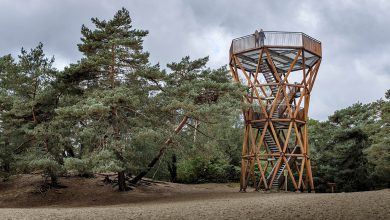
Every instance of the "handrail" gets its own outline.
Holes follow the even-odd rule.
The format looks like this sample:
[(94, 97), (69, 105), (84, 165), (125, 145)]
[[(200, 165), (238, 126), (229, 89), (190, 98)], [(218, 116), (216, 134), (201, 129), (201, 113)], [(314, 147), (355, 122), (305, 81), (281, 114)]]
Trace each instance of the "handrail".
[[(300, 34), (305, 34), (302, 32), (296, 32), (280, 31), (262, 31), (265, 33), (285, 33)], [(252, 35), (254, 34), (249, 34), (241, 37), (235, 38), (234, 37), (233, 41), (236, 40), (247, 37)]]
[(314, 41), (315, 41), (320, 44), (321, 44), (321, 41), (318, 40), (304, 33), (302, 33), (303, 35), (304, 36), (309, 38)]
[(321, 42), (318, 40), (302, 32), (293, 32), (271, 31), (264, 31), (264, 38), (260, 37), (260, 40), (252, 34), (233, 39), (232, 44), (232, 52), (235, 53), (256, 49), (264, 46), (281, 47), (302, 47), (307, 50), (317, 55), (322, 56)]

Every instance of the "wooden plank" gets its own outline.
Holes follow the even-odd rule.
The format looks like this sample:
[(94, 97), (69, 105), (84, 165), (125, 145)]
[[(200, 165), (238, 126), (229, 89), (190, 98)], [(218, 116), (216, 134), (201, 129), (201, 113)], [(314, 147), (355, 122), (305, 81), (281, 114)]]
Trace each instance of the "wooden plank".
[[(263, 87), (268, 86), (277, 86), (280, 84), (278, 83), (261, 83), (263, 84), (259, 84), (255, 85), (258, 87), (265, 86)], [(297, 84), (285, 83), (283, 84), (290, 87), (295, 87), (304, 88), (304, 85)]]
[[(258, 163), (259, 169), (261, 173), (262, 178), (264, 178), (264, 174), (262, 168), (262, 167), (259, 160), (256, 156), (257, 154), (257, 150), (255, 153), (256, 143), (256, 142), (254, 138), (251, 126), (250, 127), (251, 140), (252, 144), (252, 154), (255, 155), (256, 158)], [(254, 179), (254, 183), (256, 183), (256, 179)], [(253, 160), (254, 162), (254, 157)], [(264, 131), (263, 133), (265, 133)]]
[(304, 155), (306, 152), (304, 148), (303, 143), (300, 136), (300, 132), (298, 130), (296, 122), (293, 122), (294, 127), (297, 139), (298, 139), (298, 142), (302, 150), (303, 149), (304, 151)]
[(314, 190), (314, 185), (312, 173), (311, 168), (311, 162), (309, 158), (307, 160), (307, 167), (309, 179), (309, 183), (310, 183), (311, 190)]
[(319, 67), (321, 63), (321, 59), (319, 59), (316, 70), (315, 69), (315, 73), (312, 83), (311, 81), (311, 85), (309, 91), (311, 92), (312, 89), (316, 78), (318, 73)]
[(293, 118), (296, 118), (298, 113), (299, 112), (301, 103), (303, 99), (306, 94), (306, 90), (304, 90), (300, 97), (297, 105), (296, 106), (295, 112), (293, 116)]
[(290, 153), (285, 153), (286, 157), (290, 156), (297, 157), (304, 157), (305, 155), (304, 154)]
[(258, 166), (261, 174), (261, 178), (264, 182), (266, 190), (267, 189), (269, 188), (266, 180), (264, 172), (262, 168), (261, 162), (260, 162), (259, 158), (255, 158), (257, 159)]
[(276, 107), (276, 106), (278, 103), (277, 99), (278, 100), (280, 95), (281, 87), (278, 87), (277, 93), (275, 98), (272, 104), (271, 105), (271, 109), (269, 114), (271, 117), (274, 112)]
[(256, 73), (256, 78), (255, 76), (256, 80), (259, 72), (260, 72), (260, 68), (261, 64), (260, 66), (261, 62), (263, 53), (263, 49), (262, 49), (259, 54), (259, 56), (257, 64)]
[(303, 175), (305, 164), (306, 159), (305, 157), (302, 161), (299, 175), (298, 185), (298, 189), (301, 189), (302, 184), (303, 180)]
[(245, 165), (247, 160), (243, 157), (247, 154), (247, 142), (248, 134), (247, 136), (248, 129), (248, 125), (245, 126), (244, 135), (244, 139), (242, 147), (242, 153), (241, 170), (240, 186), (240, 190), (245, 190), (243, 189), (247, 187), (243, 185), (246, 178), (245, 176), (246, 172), (246, 165)]
[(288, 96), (286, 92), (286, 88), (285, 85), (283, 91), (287, 108), (289, 112), (290, 117), (293, 118), (293, 115), (291, 107), (289, 101), (290, 103), (290, 98)]
[(236, 81), (236, 82), (241, 83), (239, 79), (237, 68), (237, 65), (235, 61), (234, 56), (232, 56), (231, 59), (233, 60), (234, 68), (234, 73)]
[[(267, 183), (266, 179), (261, 178), (258, 183), (257, 188), (256, 186), (257, 190), (260, 188), (262, 182), (264, 181), (265, 185), (265, 188), (268, 189), (269, 189), (269, 185)], [(268, 160), (264, 168), (264, 175), (266, 175), (268, 167), (270, 163)]]
[(307, 76), (305, 71), (306, 71), (305, 59), (304, 50), (302, 53), (302, 62), (303, 60), (302, 65), (303, 81), (304, 86), (305, 84), (305, 89), (307, 89), (307, 82), (306, 78)]
[(268, 156), (269, 157), (274, 156), (279, 157), (280, 155), (280, 153), (266, 153), (264, 154), (259, 155), (262, 156)]
[(293, 124), (293, 122), (290, 122), (290, 123), (287, 134), (286, 139), (284, 145), (283, 152), (286, 153), (287, 148), (289, 141), (290, 136)]
[(268, 120), (265, 124), (263, 129), (262, 132), (260, 139), (258, 142), (256, 149), (256, 154), (260, 152), (260, 148), (262, 143), (263, 143), (266, 131), (268, 127), (268, 123), (269, 125)]
[[(250, 141), (251, 149), (251, 157), (250, 174), (255, 185), (256, 185), (256, 178), (254, 174), (255, 156), (256, 142), (253, 135), (253, 131), (252, 126), (249, 126)], [(248, 185), (249, 177), (249, 175), (247, 178), (246, 185)]]
[(274, 75), (276, 79), (276, 80), (278, 83), (282, 81), (281, 80), (278, 72), (277, 71), (276, 67), (274, 65), (271, 57), (269, 53), (267, 48), (264, 48), (265, 51), (267, 56), (267, 59), (272, 68), (273, 72), (276, 75)]

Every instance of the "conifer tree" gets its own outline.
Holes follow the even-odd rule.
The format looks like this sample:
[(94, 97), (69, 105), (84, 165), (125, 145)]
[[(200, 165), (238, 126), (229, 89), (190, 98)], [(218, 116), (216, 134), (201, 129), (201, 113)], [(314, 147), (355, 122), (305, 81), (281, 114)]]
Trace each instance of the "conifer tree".
[(387, 90), (385, 96), (385, 100), (377, 101), (381, 104), (379, 109), (380, 113), (376, 115), (376, 124), (378, 127), (377, 131), (371, 137), (372, 144), (365, 152), (369, 165), (370, 176), (371, 180), (374, 184), (374, 188), (390, 188), (390, 136), (389, 138), (390, 130), (390, 90)]
[(49, 125), (54, 116), (54, 111), (58, 98), (54, 95), (51, 84), (55, 79), (57, 72), (52, 66), (54, 58), (48, 59), (43, 52), (43, 44), (39, 43), (37, 47), (28, 52), (22, 49), (17, 62), (14, 61), (10, 55), (3, 57), (1, 63), (1, 86), (2, 90), (1, 95), (2, 111), (1, 115), (2, 127), (2, 144), (6, 150), (6, 158), (5, 165), (7, 169), (11, 162), (18, 163), (17, 169), (26, 170), (42, 169), (47, 174), (51, 176), (53, 185), (56, 185), (57, 174), (60, 169), (61, 158), (58, 153), (60, 149), (52, 145), (57, 142), (51, 138), (49, 134), (54, 132), (49, 130)]
[(197, 121), (201, 121), (205, 123), (215, 123), (224, 116), (228, 115), (238, 107), (240, 98), (242, 94), (239, 86), (231, 82), (228, 72), (224, 66), (216, 70), (212, 70), (205, 67), (208, 61), (208, 57), (192, 60), (187, 56), (177, 63), (172, 63), (167, 65), (171, 71), (170, 73), (165, 73), (164, 82), (165, 86), (161, 89), (162, 91), (155, 97), (160, 105), (162, 110), (167, 117), (165, 118), (172, 124), (176, 124), (175, 129), (171, 131), (171, 137), (165, 140), (156, 156), (150, 161), (146, 168), (139, 173), (131, 182), (136, 183), (150, 171), (165, 152), (174, 139), (176, 134), (180, 133), (187, 124)]
[(17, 73), (17, 67), (15, 62), (11, 55), (7, 55), (0, 58), (0, 166), (0, 175), (6, 177), (11, 174), (12, 161), (13, 162), (15, 158), (15, 154), (13, 153), (15, 144), (11, 143), (16, 140), (18, 139), (12, 139), (17, 135), (12, 133), (13, 124), (7, 121), (7, 114), (12, 108), (12, 100), (14, 92), (11, 85), (12, 83), (12, 75)]
[(74, 78), (82, 92), (80, 99), (67, 106), (56, 109), (61, 118), (70, 118), (74, 121), (78, 121), (79, 144), (83, 146), (82, 150), (88, 152), (89, 156), (93, 155), (96, 159), (94, 167), (96, 171), (117, 171), (119, 190), (123, 191), (127, 189), (126, 182), (126, 174), (132, 166), (131, 156), (132, 152), (131, 145), (132, 135), (137, 128), (141, 126), (138, 113), (142, 106), (144, 100), (148, 98), (148, 91), (143, 91), (142, 83), (135, 73), (141, 69), (146, 68), (149, 54), (142, 51), (143, 37), (147, 36), (147, 31), (132, 29), (130, 14), (126, 9), (121, 8), (110, 21), (93, 18), (94, 30), (83, 25), (81, 30), (82, 36), (82, 43), (78, 45), (79, 49), (85, 56), (80, 62), (67, 70), (69, 78)]

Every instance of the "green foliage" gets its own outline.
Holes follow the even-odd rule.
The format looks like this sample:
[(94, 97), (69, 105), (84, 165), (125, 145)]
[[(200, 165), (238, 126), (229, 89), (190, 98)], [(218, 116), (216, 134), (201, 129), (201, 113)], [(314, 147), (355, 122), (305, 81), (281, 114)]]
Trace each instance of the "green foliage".
[[(43, 45), (40, 43), (36, 48), (32, 49), (28, 52), (22, 49), (17, 61), (16, 61), (9, 55), (2, 57), (0, 63), (0, 73), (1, 91), (0, 95), (1, 111), (0, 117), (1, 125), (1, 130), (0, 143), (3, 148), (0, 151), (0, 162), (5, 172), (9, 174), (17, 172), (17, 168), (18, 160), (25, 161), (29, 161), (28, 170), (36, 169), (40, 169), (54, 177), (60, 169), (61, 159), (58, 155), (62, 153), (58, 146), (59, 142), (52, 137), (54, 133), (51, 129), (50, 122), (54, 117), (54, 109), (57, 103), (57, 97), (52, 87), (52, 83), (55, 79), (57, 72), (52, 66), (54, 59), (50, 59), (46, 57), (43, 51)], [(30, 155), (24, 152), (32, 147), (47, 156), (30, 158)]]
[(313, 174), (319, 191), (325, 191), (327, 187), (327, 183), (332, 182), (336, 183), (339, 191), (358, 191), (388, 187), (390, 182), (389, 141), (388, 134), (390, 133), (389, 124), (389, 100), (378, 100), (378, 101), (364, 105), (360, 103), (355, 104), (345, 109), (339, 110), (329, 117), (329, 121), (320, 122), (313, 120), (309, 121), (310, 131), (309, 137), (312, 150)]
[(92, 160), (89, 158), (85, 158), (81, 159), (72, 157), (68, 158), (64, 158), (64, 167), (68, 172), (71, 171), (76, 171), (78, 175), (88, 177), (93, 176), (93, 170), (92, 172), (93, 167)]
[(374, 187), (382, 188), (386, 187), (390, 187), (390, 130), (390, 90), (387, 90), (385, 96), (387, 100), (379, 103), (381, 104), (380, 111), (380, 118), (377, 122), (379, 128), (378, 131), (371, 136), (372, 145), (368, 148), (365, 151), (369, 165), (369, 169), (370, 177), (374, 183)]
[[(129, 172), (133, 168), (132, 163), (133, 159), (132, 142), (134, 133), (142, 124), (138, 117), (144, 106), (143, 100), (148, 100), (148, 90), (142, 90), (143, 82), (136, 76), (136, 72), (147, 67), (148, 58), (149, 54), (142, 51), (142, 42), (148, 31), (133, 30), (128, 10), (121, 8), (110, 21), (96, 19), (92, 19), (94, 30), (83, 25), (81, 30), (82, 42), (78, 47), (85, 57), (78, 63), (65, 70), (59, 85), (71, 84), (72, 90), (68, 90), (63, 102), (56, 110), (59, 120), (72, 122), (66, 125), (75, 132), (72, 152), (82, 158), (91, 157), (92, 162), (80, 161), (73, 160), (68, 162), (76, 163), (78, 162), (92, 167), (87, 169), (96, 172)], [(124, 190), (124, 182), (120, 188)], [(82, 168), (81, 173), (87, 171)]]
[[(234, 166), (230, 164), (229, 158), (217, 147), (219, 147), (218, 143), (209, 142), (204, 146), (198, 146), (190, 151), (189, 156), (178, 163), (178, 180), (181, 182), (191, 183), (214, 182), (226, 182), (230, 180), (236, 174), (238, 174), (234, 172)], [(207, 154), (203, 153), (207, 151)]]
[(58, 175), (63, 174), (65, 170), (61, 164), (50, 154), (45, 152), (38, 148), (30, 148), (25, 152), (21, 154), (16, 156), (16, 160), (14, 165), (17, 170), (15, 172), (21, 173), (40, 172), (45, 175), (56, 178)]

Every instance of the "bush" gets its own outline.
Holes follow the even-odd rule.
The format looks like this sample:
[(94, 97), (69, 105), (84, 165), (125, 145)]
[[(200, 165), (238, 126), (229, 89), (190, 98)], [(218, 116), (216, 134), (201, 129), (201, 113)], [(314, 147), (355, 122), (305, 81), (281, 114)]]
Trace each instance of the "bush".
[(239, 175), (240, 169), (234, 165), (233, 157), (229, 156), (230, 152), (225, 150), (227, 145), (218, 140), (214, 139), (214, 140), (207, 139), (204, 143), (199, 142), (192, 145), (188, 151), (183, 154), (184, 158), (179, 158), (177, 165), (177, 178), (178, 182), (189, 183), (219, 182), (235, 181), (241, 176)]
[(78, 175), (85, 177), (92, 177), (93, 175), (92, 169), (93, 167), (91, 159), (87, 158), (86, 159), (70, 158), (65, 158), (64, 161), (64, 166), (67, 171), (71, 171), (72, 170), (76, 171)]

